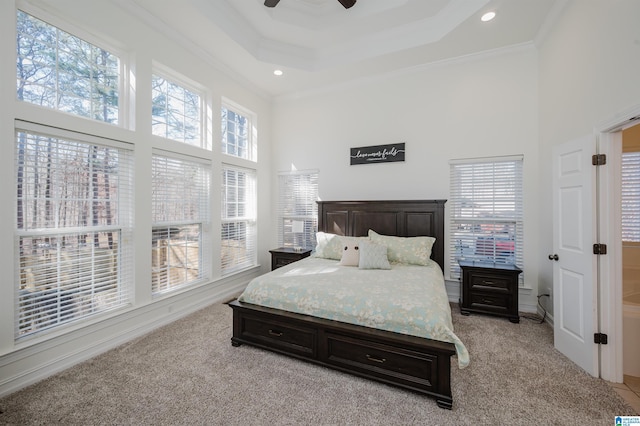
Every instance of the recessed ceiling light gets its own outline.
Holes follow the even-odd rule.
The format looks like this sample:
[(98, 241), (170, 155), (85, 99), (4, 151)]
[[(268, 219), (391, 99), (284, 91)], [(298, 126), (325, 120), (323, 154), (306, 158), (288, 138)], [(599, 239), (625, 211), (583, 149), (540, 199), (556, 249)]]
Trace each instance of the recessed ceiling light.
[(278, 76), (282, 76), (283, 75), (283, 71), (278, 69), (277, 69), (273, 71), (274, 75)]
[(487, 22), (495, 18), (497, 12), (491, 11), (489, 12), (488, 12), (483, 15), (482, 15), (481, 19), (483, 22)]

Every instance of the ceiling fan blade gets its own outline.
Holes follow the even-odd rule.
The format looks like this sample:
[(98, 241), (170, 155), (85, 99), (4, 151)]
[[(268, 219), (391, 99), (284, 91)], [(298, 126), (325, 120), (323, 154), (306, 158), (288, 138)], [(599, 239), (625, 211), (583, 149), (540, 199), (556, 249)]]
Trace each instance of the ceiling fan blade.
[(356, 1), (357, 0), (337, 0), (347, 9), (348, 9), (355, 5)]
[(278, 4), (280, 0), (265, 0), (264, 5), (264, 6), (269, 7), (274, 7)]

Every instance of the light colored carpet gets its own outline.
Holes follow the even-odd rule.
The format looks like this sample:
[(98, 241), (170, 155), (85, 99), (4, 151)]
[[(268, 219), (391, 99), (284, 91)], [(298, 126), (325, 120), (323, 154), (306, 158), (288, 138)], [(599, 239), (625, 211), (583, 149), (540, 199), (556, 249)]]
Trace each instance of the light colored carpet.
[(459, 371), (453, 358), (452, 383), (454, 406), (452, 411), (440, 409), (430, 398), (247, 346), (231, 347), (231, 309), (223, 304), (215, 304), (194, 314), (0, 400), (0, 424), (155, 425), (193, 424), (198, 425), (424, 425), (428, 424), (447, 425), (536, 425), (564, 424), (603, 425), (614, 424), (615, 415), (635, 415), (634, 411), (603, 381), (587, 375), (553, 348), (551, 327), (524, 319), (518, 325), (504, 319), (478, 315), (460, 316), (455, 305), (452, 309), (456, 332), (469, 349), (472, 361), (468, 368)]

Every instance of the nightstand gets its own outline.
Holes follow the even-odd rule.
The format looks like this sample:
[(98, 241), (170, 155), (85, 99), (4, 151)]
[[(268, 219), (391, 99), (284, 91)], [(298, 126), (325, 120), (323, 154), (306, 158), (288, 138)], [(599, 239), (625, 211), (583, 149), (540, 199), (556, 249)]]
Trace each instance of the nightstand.
[(305, 249), (305, 248), (298, 250), (293, 248), (287, 247), (282, 247), (268, 251), (271, 253), (271, 270), (274, 270), (278, 268), (288, 264), (310, 256), (312, 249)]
[(461, 288), (460, 311), (462, 315), (468, 315), (472, 312), (497, 315), (506, 317), (513, 323), (519, 323), (518, 304), (518, 276), (523, 271), (513, 264), (498, 264), (490, 262), (464, 261), (459, 261), (461, 272)]

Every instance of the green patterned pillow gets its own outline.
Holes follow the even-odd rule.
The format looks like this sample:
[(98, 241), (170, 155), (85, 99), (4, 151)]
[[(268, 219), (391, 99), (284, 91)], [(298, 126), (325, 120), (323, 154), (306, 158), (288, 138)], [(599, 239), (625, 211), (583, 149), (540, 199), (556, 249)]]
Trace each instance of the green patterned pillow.
[(430, 262), (431, 250), (436, 238), (430, 237), (401, 237), (381, 235), (370, 229), (368, 232), (371, 242), (387, 246), (388, 250), (388, 261), (406, 264), (426, 265)]
[(317, 243), (314, 256), (317, 257), (337, 260), (341, 259), (343, 249), (342, 244), (341, 237), (335, 234), (320, 232), (316, 232), (316, 239)]
[(388, 250), (386, 246), (378, 244), (366, 242), (362, 242), (359, 247), (359, 269), (383, 269), (387, 270), (391, 268), (387, 255)]

